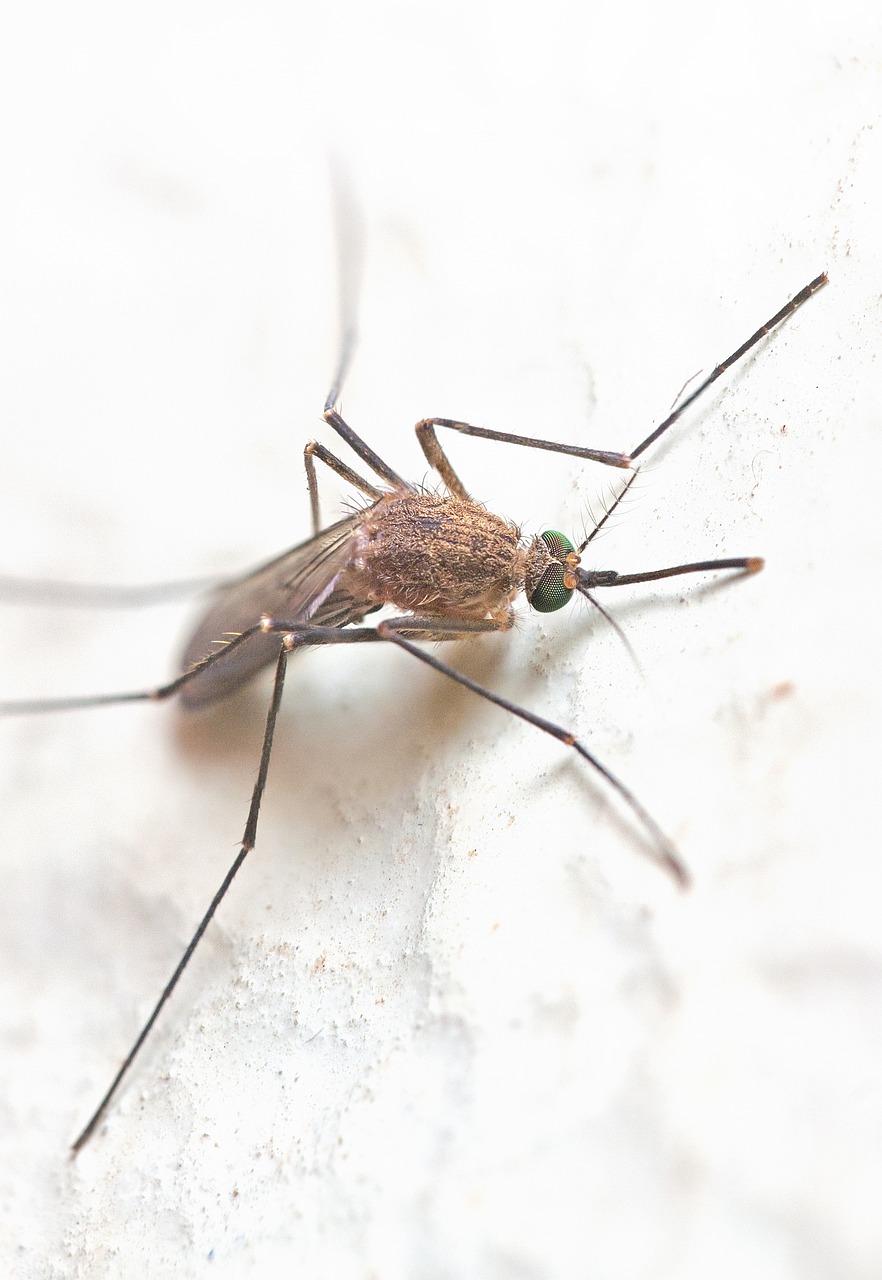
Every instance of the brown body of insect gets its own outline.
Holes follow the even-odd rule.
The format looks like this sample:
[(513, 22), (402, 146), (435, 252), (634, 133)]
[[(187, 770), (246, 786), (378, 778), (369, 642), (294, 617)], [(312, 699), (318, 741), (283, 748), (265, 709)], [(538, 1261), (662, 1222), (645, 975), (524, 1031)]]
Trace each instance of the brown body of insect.
[(399, 628), (413, 638), (451, 640), (451, 623), (481, 624), (480, 630), (508, 630), (514, 623), (514, 600), (524, 591), (531, 595), (554, 559), (539, 536), (523, 545), (519, 528), (471, 500), (396, 487), (354, 516), (331, 527), (243, 580), (241, 593), (235, 587), (225, 590), (205, 616), (187, 646), (181, 667), (198, 674), (180, 690), (183, 704), (191, 708), (207, 705), (225, 696), (277, 656), (282, 639), (261, 631), (226, 661), (221, 650), (271, 610), (275, 614), (319, 626), (341, 627), (361, 623), (368, 614), (386, 605), (447, 622), (442, 631), (399, 619)]
[[(313, 506), (314, 536), (221, 591), (189, 641), (181, 662), (185, 678), (179, 689), (182, 705), (193, 710), (224, 698), (277, 657), (286, 632), (300, 636), (289, 648), (312, 644), (344, 643), (393, 638), (374, 629), (331, 635), (317, 628), (356, 628), (369, 614), (389, 605), (409, 612), (393, 621), (395, 634), (415, 640), (447, 641), (483, 632), (509, 630), (514, 623), (514, 600), (523, 592), (532, 603), (548, 574), (576, 568), (579, 557), (568, 543), (563, 560), (541, 536), (523, 542), (519, 528), (472, 500), (452, 468), (434, 433), (438, 425), (471, 432), (469, 425), (435, 418), (417, 423), (417, 435), (428, 459), (441, 474), (449, 494), (436, 494), (402, 480), (370, 451), (330, 405), (324, 417), (392, 487), (381, 491), (316, 442), (308, 444), (305, 454)], [(321, 530), (313, 461), (315, 455), (374, 500), (359, 511), (329, 527)], [(603, 454), (603, 460), (626, 466), (626, 455)]]
[(365, 513), (356, 542), (356, 554), (352, 571), (355, 591), (362, 590), (376, 605), (387, 604), (413, 611), (436, 613), (455, 619), (489, 619), (501, 631), (513, 625), (513, 601), (519, 594), (537, 584), (553, 559), (538, 536), (522, 547), (519, 529), (471, 500), (427, 494), (388, 494)]

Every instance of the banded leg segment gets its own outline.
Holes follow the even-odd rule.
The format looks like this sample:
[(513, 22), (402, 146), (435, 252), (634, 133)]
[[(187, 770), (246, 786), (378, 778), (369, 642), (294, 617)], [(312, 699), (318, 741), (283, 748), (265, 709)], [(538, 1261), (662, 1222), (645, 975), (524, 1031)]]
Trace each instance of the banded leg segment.
[(384, 492), (363, 478), (322, 444), (316, 441), (311, 441), (304, 448), (304, 462), (307, 478), (313, 529), (313, 536), (317, 537), (321, 533), (320, 507), (315, 462), (316, 458), (323, 462), (345, 481), (374, 500), (379, 499)]
[(394, 488), (409, 491), (415, 491), (415, 487), (407, 482), (385, 463), (345, 421), (334, 406), (329, 401), (326, 405), (323, 415), (324, 419), (353, 450), (374, 472)]
[[(314, 645), (369, 643), (384, 639), (374, 627), (337, 627), (313, 625), (295, 620), (278, 620), (264, 617), (208, 656), (197, 666), (163, 685), (141, 690), (57, 698), (10, 700), (0, 702), (0, 716), (52, 713), (139, 702), (159, 702), (171, 698), (205, 670), (221, 662), (234, 650), (244, 646), (255, 637), (270, 633), (291, 637), (286, 647), (289, 652)], [(453, 619), (430, 616), (403, 615), (389, 620), (404, 634), (427, 640), (444, 641), (461, 639), (478, 634), (507, 629), (492, 620)]]
[(801, 290), (773, 316), (758, 329), (728, 357), (715, 367), (712, 371), (639, 445), (632, 450), (630, 456), (632, 460), (637, 458), (670, 428), (683, 414), (721, 375), (735, 364), (768, 334), (797, 310), (828, 282), (828, 275), (824, 271)]
[(625, 454), (565, 444), (478, 427), (459, 420), (434, 417), (424, 419), (416, 424), (415, 429), (420, 445), (429, 463), (440, 476), (451, 494), (456, 497), (468, 499), (469, 495), (450, 463), (437, 437), (435, 429), (439, 427), (456, 431), (465, 435), (547, 451), (597, 462), (611, 466), (626, 468), (630, 467), (630, 458)]
[(152, 1011), (92, 1116), (72, 1145), (72, 1155), (76, 1155), (92, 1134), (99, 1123), (178, 983), (204, 934), (245, 859), (255, 844), (260, 810), (268, 773), (275, 727), (283, 689), (289, 652), (283, 646), (278, 659), (272, 697), (266, 721), (257, 780), (254, 787), (240, 849), (196, 929), (188, 945)]
[(570, 731), (493, 692), (422, 649), (393, 629), (391, 622), (378, 623), (377, 630), (381, 636), (440, 673), (502, 709), (533, 725), (576, 751), (619, 795), (649, 835), (658, 860), (673, 876), (681, 888), (687, 888), (690, 882), (689, 874), (673, 845), (649, 813), (632, 792)]

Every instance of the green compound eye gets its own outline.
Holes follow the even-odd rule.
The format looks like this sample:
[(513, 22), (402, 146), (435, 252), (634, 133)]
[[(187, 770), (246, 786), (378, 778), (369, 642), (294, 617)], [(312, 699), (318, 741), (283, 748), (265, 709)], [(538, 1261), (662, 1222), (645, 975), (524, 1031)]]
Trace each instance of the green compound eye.
[(556, 561), (547, 568), (529, 601), (531, 607), (541, 612), (550, 612), (558, 610), (570, 600), (574, 590), (564, 585), (565, 569), (563, 561), (575, 549), (567, 537), (558, 531), (549, 530), (540, 535), (547, 548)]

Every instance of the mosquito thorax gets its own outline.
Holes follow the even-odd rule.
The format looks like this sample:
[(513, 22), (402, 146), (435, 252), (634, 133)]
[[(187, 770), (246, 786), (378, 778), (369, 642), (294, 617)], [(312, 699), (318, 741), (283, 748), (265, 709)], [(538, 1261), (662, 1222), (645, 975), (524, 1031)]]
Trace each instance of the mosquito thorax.
[(460, 617), (508, 616), (511, 601), (524, 582), (524, 559), (518, 528), (471, 500), (423, 492), (392, 493), (365, 511), (356, 536), (354, 567), (361, 580), (357, 586), (374, 604), (387, 603), (410, 610)]
[(570, 540), (558, 530), (548, 530), (535, 539), (529, 548), (525, 592), (530, 606), (541, 612), (551, 612), (562, 608), (570, 599), (575, 588), (575, 576), (573, 571), (579, 560), (579, 556)]

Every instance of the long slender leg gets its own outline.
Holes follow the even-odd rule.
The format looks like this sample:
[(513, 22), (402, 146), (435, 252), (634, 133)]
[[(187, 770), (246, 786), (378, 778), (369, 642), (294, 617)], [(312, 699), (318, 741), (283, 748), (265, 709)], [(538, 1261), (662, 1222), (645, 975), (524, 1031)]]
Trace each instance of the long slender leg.
[(164, 1006), (172, 994), (189, 962), (204, 933), (247, 855), (254, 846), (261, 803), (266, 783), (275, 726), (283, 689), (289, 650), (283, 646), (278, 659), (272, 698), (268, 712), (257, 779), (254, 788), (239, 851), (211, 902), (147, 1021), (135, 1041), (94, 1113), (72, 1145), (72, 1153), (76, 1154), (92, 1134), (149, 1034)]
[(436, 426), (450, 429), (466, 435), (553, 452), (622, 468), (630, 467), (630, 458), (622, 453), (586, 448), (482, 428), (457, 420), (433, 417), (419, 421), (415, 427), (418, 440), (429, 463), (438, 473), (453, 496), (465, 498), (469, 496), (450, 463), (435, 433)]
[(383, 492), (359, 475), (323, 445), (319, 442), (311, 441), (304, 448), (304, 464), (307, 477), (314, 537), (318, 535), (321, 529), (318, 487), (314, 460), (316, 457), (347, 482), (374, 499), (381, 497)]
[(362, 214), (347, 170), (342, 160), (332, 159), (330, 169), (333, 220), (338, 264), (339, 355), (331, 386), (324, 405), (324, 419), (367, 465), (380, 477), (395, 488), (407, 490), (413, 489), (363, 441), (342, 418), (337, 407), (357, 343), (357, 321), (358, 299), (362, 272), (364, 235)]
[[(348, 630), (286, 623), (265, 618), (261, 624), (262, 631), (283, 632), (285, 637), (278, 659), (272, 697), (267, 715), (258, 773), (239, 850), (153, 1009), (92, 1116), (72, 1145), (72, 1154), (76, 1154), (88, 1140), (99, 1123), (182, 976), (206, 930), (249, 852), (255, 847), (261, 803), (266, 783), (276, 722), (290, 653), (307, 644), (380, 642), (389, 638), (374, 628), (355, 628)], [(410, 628), (417, 634), (441, 640), (450, 640), (496, 629), (495, 624), (486, 620), (457, 620), (431, 617), (405, 616), (393, 620), (401, 629)]]
[(413, 491), (414, 487), (407, 482), (381, 459), (344, 420), (330, 400), (326, 403), (323, 415), (324, 419), (372, 470), (394, 488)]
[[(407, 614), (386, 619), (386, 624), (397, 632), (424, 641), (454, 641), (492, 632), (505, 631), (511, 626), (513, 615), (504, 622), (488, 619), (468, 619)], [(262, 620), (261, 629), (266, 633), (281, 633), (287, 637), (289, 646), (292, 650), (315, 645), (337, 645), (381, 641), (387, 639), (378, 627), (349, 627), (344, 629), (332, 627), (312, 626), (267, 617)]]
[(145, 701), (162, 701), (174, 695), (185, 685), (195, 678), (205, 669), (224, 659), (231, 651), (247, 643), (250, 638), (263, 633), (262, 624), (258, 622), (232, 638), (221, 648), (212, 653), (201, 662), (166, 684), (154, 688), (116, 693), (41, 699), (9, 700), (0, 702), (0, 716), (22, 714), (47, 713)]
[[(167, 700), (206, 669), (225, 659), (230, 652), (246, 644), (253, 637), (271, 632), (293, 637), (288, 648), (297, 649), (312, 645), (345, 644), (371, 642), (382, 638), (374, 627), (349, 627), (344, 629), (326, 626), (315, 626), (296, 620), (276, 620), (264, 617), (209, 655), (198, 665), (163, 685), (147, 689), (115, 693), (40, 699), (9, 700), (0, 702), (0, 716), (51, 713), (149, 701), (157, 702)], [(424, 639), (451, 640), (502, 629), (497, 623), (489, 620), (469, 620), (406, 615), (392, 620), (405, 633), (413, 633)]]
[(351, 628), (344, 632), (328, 627), (312, 627), (307, 623), (292, 622), (279, 626), (267, 625), (268, 620), (261, 619), (228, 641), (192, 668), (163, 685), (147, 689), (114, 693), (42, 699), (11, 700), (0, 702), (0, 716), (24, 714), (50, 713), (145, 701), (163, 701), (173, 696), (183, 687), (196, 678), (206, 669), (224, 660), (234, 650), (247, 644), (249, 640), (269, 630), (298, 633), (298, 648), (310, 643), (308, 636), (317, 632), (321, 636), (313, 643), (329, 643), (325, 633), (350, 636), (349, 643), (369, 638), (363, 633), (368, 632), (373, 636), (374, 628)]
[(822, 273), (806, 286), (702, 381), (650, 435), (628, 454), (575, 446), (478, 427), (459, 420), (436, 417), (420, 420), (415, 429), (422, 449), (431, 466), (438, 472), (451, 494), (468, 499), (468, 493), (450, 463), (436, 436), (435, 428), (443, 427), (466, 435), (548, 451), (599, 462), (607, 465), (626, 468), (680, 418), (685, 411), (724, 373), (764, 337), (791, 315), (828, 281), (827, 273)]
[(828, 283), (827, 273), (821, 273), (798, 293), (736, 350), (716, 367), (674, 410), (650, 435), (631, 451), (630, 459), (636, 459), (680, 418), (685, 411), (726, 371), (730, 368), (764, 337), (801, 307), (810, 297)]
[(365, 235), (363, 213), (357, 197), (351, 174), (340, 155), (331, 155), (329, 163), (332, 219), (337, 262), (337, 288), (339, 339), (338, 360), (325, 408), (336, 406), (344, 385), (357, 343), (357, 314), (363, 272)]
[(378, 633), (437, 671), (499, 707), (515, 715), (572, 748), (619, 794), (649, 835), (659, 861), (674, 877), (682, 888), (687, 887), (690, 881), (689, 873), (669, 840), (655, 821), (630, 790), (579, 741), (572, 732), (494, 693), (422, 649), (394, 630), (389, 622), (380, 622), (377, 627)]
[(63, 582), (45, 579), (28, 579), (0, 574), (0, 604), (21, 604), (52, 607), (93, 608), (133, 608), (144, 607), (190, 596), (203, 591), (220, 589), (224, 584), (221, 580), (214, 578), (183, 579), (175, 582), (131, 585)]

